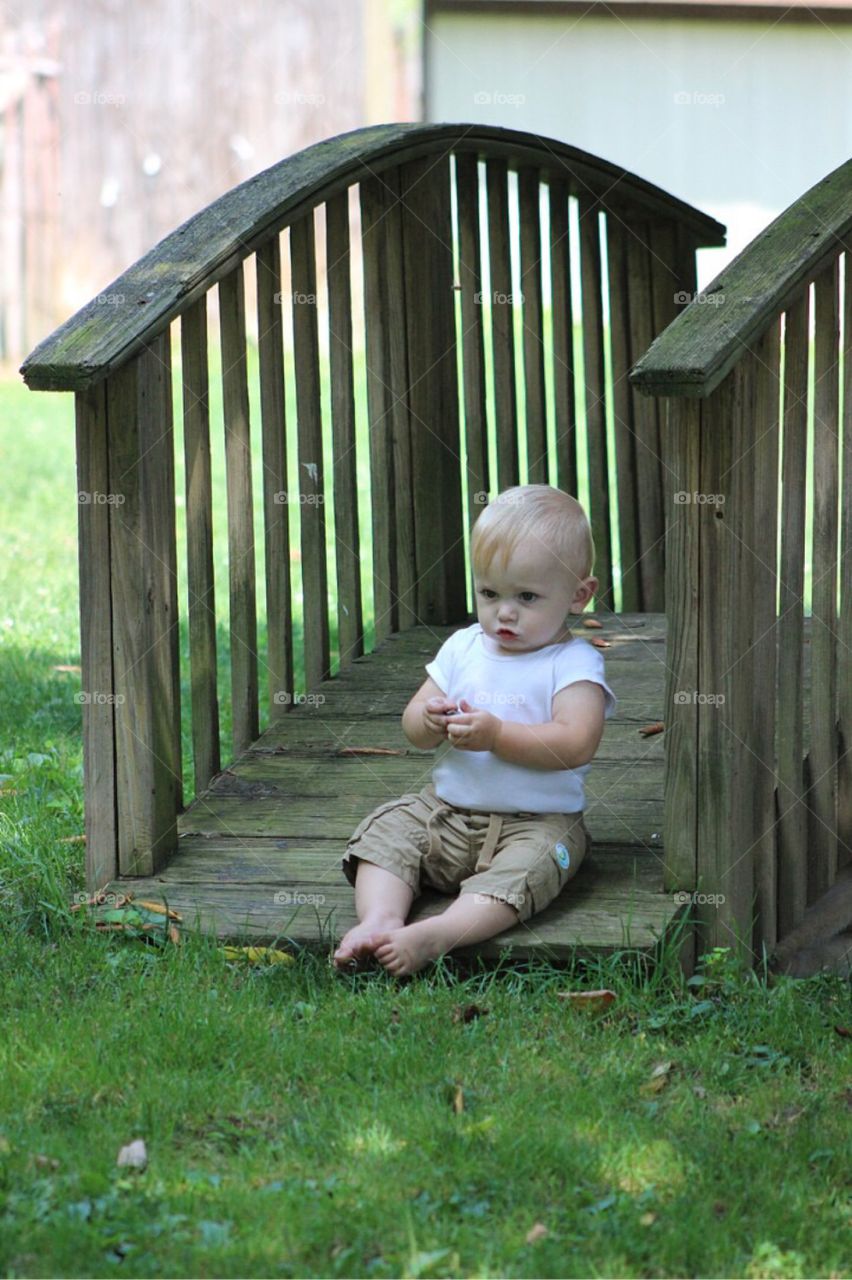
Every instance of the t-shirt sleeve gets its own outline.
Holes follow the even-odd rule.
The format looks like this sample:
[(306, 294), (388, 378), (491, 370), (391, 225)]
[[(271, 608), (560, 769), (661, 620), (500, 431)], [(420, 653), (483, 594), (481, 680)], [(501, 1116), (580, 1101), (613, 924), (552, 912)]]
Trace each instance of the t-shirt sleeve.
[(605, 666), (603, 657), (599, 650), (581, 638), (576, 637), (559, 656), (556, 665), (553, 693), (577, 681), (587, 680), (601, 685), (605, 693), (605, 720), (611, 718), (617, 707), (617, 700), (605, 677)]
[(453, 681), (455, 662), (458, 644), (457, 636), (461, 633), (455, 632), (442, 645), (434, 659), (424, 666), (427, 673), (441, 689), (446, 696), (450, 696), (450, 691)]

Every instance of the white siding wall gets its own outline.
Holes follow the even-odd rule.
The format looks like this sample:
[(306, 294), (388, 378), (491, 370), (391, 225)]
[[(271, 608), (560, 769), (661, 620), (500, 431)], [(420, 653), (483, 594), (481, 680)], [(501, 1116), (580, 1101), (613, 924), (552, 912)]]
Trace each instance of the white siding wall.
[(433, 15), (426, 32), (426, 119), (432, 121), (475, 121), (529, 130), (570, 143), (632, 171), (720, 220), (728, 226), (728, 248), (698, 252), (699, 287), (704, 287), (747, 242), (804, 191), (852, 155), (852, 23), (778, 23), (774, 17), (756, 21), (667, 18), (442, 14)]

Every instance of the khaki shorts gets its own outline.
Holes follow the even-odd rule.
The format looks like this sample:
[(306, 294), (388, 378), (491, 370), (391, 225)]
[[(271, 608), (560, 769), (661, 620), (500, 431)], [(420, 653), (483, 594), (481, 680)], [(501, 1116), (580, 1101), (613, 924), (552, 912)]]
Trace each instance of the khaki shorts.
[(422, 882), (444, 893), (479, 893), (500, 899), (515, 907), (521, 922), (548, 907), (578, 870), (591, 843), (581, 813), (496, 813), (459, 808), (439, 799), (431, 782), (418, 793), (409, 793), (379, 806), (360, 822), (348, 842), (341, 869), (354, 888), (359, 857), (396, 874), (419, 896)]

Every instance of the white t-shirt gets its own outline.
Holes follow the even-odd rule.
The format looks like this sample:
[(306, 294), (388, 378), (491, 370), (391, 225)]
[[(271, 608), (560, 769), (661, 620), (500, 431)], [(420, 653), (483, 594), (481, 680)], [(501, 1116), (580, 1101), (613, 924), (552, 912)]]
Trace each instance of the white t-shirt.
[[(552, 721), (552, 699), (559, 690), (576, 681), (588, 680), (602, 685), (606, 696), (605, 719), (612, 717), (618, 702), (605, 680), (603, 657), (597, 648), (578, 636), (531, 652), (502, 655), (488, 650), (481, 624), (475, 623), (452, 634), (425, 669), (449, 699), (458, 704), (463, 697), (474, 708), (485, 708), (500, 719), (536, 725)], [(500, 760), (493, 752), (450, 749), (433, 767), (432, 778), (437, 796), (452, 805), (495, 812), (579, 812), (586, 808), (584, 780), (591, 764), (568, 770), (542, 770)]]

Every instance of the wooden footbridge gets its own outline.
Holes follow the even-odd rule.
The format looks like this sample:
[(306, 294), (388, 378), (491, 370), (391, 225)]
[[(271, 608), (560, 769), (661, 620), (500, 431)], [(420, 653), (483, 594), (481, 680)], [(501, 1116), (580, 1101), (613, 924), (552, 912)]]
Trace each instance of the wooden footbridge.
[[(852, 856), (850, 763), (850, 391), (852, 163), (817, 185), (754, 242), (703, 295), (696, 294), (695, 249), (724, 243), (723, 226), (625, 170), (555, 140), (481, 125), (386, 125), (330, 138), (255, 176), (176, 229), (97, 298), (35, 349), (21, 370), (31, 389), (75, 391), (79, 491), (103, 497), (79, 504), (82, 688), (98, 694), (84, 705), (87, 884), (156, 896), (218, 935), (331, 946), (354, 920), (352, 891), (339, 869), (347, 835), (376, 803), (427, 782), (435, 756), (406, 742), (399, 717), (443, 638), (470, 620), (468, 532), (486, 498), (517, 482), (550, 482), (581, 497), (592, 521), (607, 676), (620, 701), (587, 780), (592, 854), (549, 911), (475, 949), (485, 955), (648, 950), (687, 912), (684, 966), (709, 945), (731, 946), (750, 964), (794, 926)], [(226, 480), (222, 495), (212, 482), (208, 301), (218, 310)], [(227, 507), (229, 627), (216, 633), (213, 528)], [(245, 265), (257, 308), (258, 420), (250, 421)], [(232, 740), (223, 760), (219, 726), (222, 641), (229, 650)], [(176, 493), (172, 368), (183, 435), (186, 494)], [(262, 505), (264, 580), (256, 572), (255, 499)], [(353, 347), (363, 331), (367, 386), (359, 387)], [(410, 918), (442, 908), (440, 895), (424, 894)], [(191, 761), (195, 798), (184, 806), (184, 759)], [(805, 567), (811, 568), (812, 617), (805, 617)], [(178, 545), (176, 509), (185, 502), (186, 539)], [(285, 387), (293, 388), (296, 424), (287, 416)], [(266, 644), (258, 650), (258, 614), (266, 619)], [(807, 380), (811, 320), (815, 381)]]

